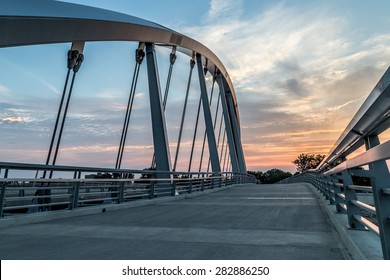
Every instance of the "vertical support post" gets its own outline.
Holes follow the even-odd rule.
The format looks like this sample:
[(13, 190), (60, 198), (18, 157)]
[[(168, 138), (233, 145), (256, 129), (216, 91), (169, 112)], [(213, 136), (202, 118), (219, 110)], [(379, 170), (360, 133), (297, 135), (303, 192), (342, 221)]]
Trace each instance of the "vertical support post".
[(78, 181), (74, 186), (73, 188), (72, 199), (71, 209), (69, 210), (72, 210), (78, 207), (79, 193), (80, 186), (80, 182)]
[(331, 205), (334, 205), (335, 203), (335, 196), (334, 198), (335, 191), (335, 187), (332, 181), (328, 179), (326, 179), (326, 182), (328, 190), (328, 198), (330, 202)]
[(217, 81), (220, 91), (220, 95), (221, 99), (222, 109), (227, 137), (227, 141), (229, 146), (229, 150), (231, 159), (232, 169), (233, 167), (233, 172), (240, 172), (240, 168), (239, 168), (237, 155), (235, 142), (233, 137), (233, 133), (231, 123), (226, 96), (225, 88), (222, 77), (222, 74), (219, 72), (217, 75)]
[(173, 180), (172, 185), (172, 194), (170, 195), (175, 196), (176, 194), (176, 182), (177, 181)]
[(150, 189), (150, 199), (153, 199), (155, 196), (155, 183), (154, 180), (151, 184)]
[[(168, 73), (166, 84), (165, 92), (163, 100), (163, 105), (162, 103), (163, 108), (163, 112), (165, 112), (166, 107), (167, 103), (170, 85), (172, 75), (173, 67), (177, 57), (176, 54), (176, 46), (172, 46), (172, 51), (170, 55), (170, 64), (169, 68)], [(155, 155), (153, 154), (152, 164), (151, 165), (151, 169), (155, 169)]]
[(153, 43), (145, 43), (146, 51), (147, 67), (151, 113), (153, 137), (156, 166), (156, 171), (165, 171), (168, 173), (156, 173), (156, 178), (170, 178), (170, 155), (166, 129), (165, 117), (163, 113), (161, 98), (161, 92), (154, 47)]
[(325, 198), (328, 200), (330, 200), (330, 204), (332, 202), (330, 198), (330, 184), (329, 186), (327, 179), (326, 181), (325, 176), (324, 176), (320, 175), (322, 176), (317, 177), (317, 179), (320, 185), (323, 187), (324, 191)]
[[(382, 160), (382, 161), (375, 162), (369, 165), (369, 169), (373, 174), (372, 183), (373, 193), (380, 236), (382, 248), (384, 259), (390, 259), (390, 223), (389, 219), (390, 215), (390, 197), (383, 192), (383, 189), (389, 186), (390, 176), (386, 161)], [(366, 150), (370, 149), (380, 144), (379, 138), (376, 134), (372, 136), (368, 136), (365, 140)]]
[(121, 183), (120, 181), (119, 191), (118, 204), (119, 204), (123, 203), (124, 199), (124, 187), (125, 183), (123, 180)]
[(230, 91), (226, 91), (228, 107), (229, 108), (229, 112), (233, 134), (236, 152), (237, 152), (237, 157), (239, 168), (241, 173), (247, 173), (244, 155), (241, 141), (241, 137), (239, 127), (238, 119), (234, 105), (232, 94), (231, 95)]
[(215, 136), (213, 126), (210, 107), (208, 98), (204, 72), (202, 64), (201, 54), (200, 56), (199, 52), (196, 56), (199, 79), (203, 108), (204, 116), (206, 127), (206, 131), (208, 142), (209, 152), (211, 161), (212, 171), (215, 172), (220, 173), (221, 170), (218, 155)]
[(193, 185), (193, 184), (192, 180), (189, 180), (189, 188), (188, 193), (192, 193)]
[[(204, 150), (205, 146), (206, 137), (207, 135), (205, 130), (204, 134), (202, 148), (201, 152), (199, 168), (199, 172), (201, 172), (202, 167)], [(217, 121), (219, 106), (220, 100), (220, 96), (218, 96), (216, 111), (214, 119), (213, 129), (215, 130)], [(211, 108), (211, 106), (213, 97), (215, 80), (216, 75), (214, 74), (213, 78), (213, 82), (210, 100), (209, 104)], [(211, 160), (210, 157), (208, 161), (207, 172), (209, 172), (210, 162), (211, 164)], [(202, 99), (199, 100), (202, 101)]]
[(81, 176), (81, 171), (75, 171), (74, 174), (74, 179), (79, 179), (74, 185), (73, 189), (71, 205), (70, 210), (72, 210), (78, 207), (79, 198), (79, 194), (81, 182), (80, 180)]
[(6, 183), (3, 183), (1, 187), (0, 200), (0, 220), (3, 216), (3, 210), (4, 202), (6, 187)]

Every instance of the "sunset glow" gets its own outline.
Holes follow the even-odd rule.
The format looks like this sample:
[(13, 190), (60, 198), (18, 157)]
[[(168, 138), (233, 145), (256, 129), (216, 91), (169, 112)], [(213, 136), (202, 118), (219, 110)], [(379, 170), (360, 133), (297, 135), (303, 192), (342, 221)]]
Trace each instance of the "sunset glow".
[[(386, 27), (390, 24), (387, 14), (388, 1), (284, 1), (222, 0), (183, 1), (148, 1), (156, 7), (151, 11), (138, 1), (73, 0), (69, 2), (104, 8), (151, 20), (194, 38), (211, 49), (221, 60), (228, 70), (235, 87), (239, 109), (242, 141), (248, 170), (264, 171), (273, 168), (294, 172), (295, 168), (291, 162), (301, 153), (326, 154), (390, 64), (390, 36)], [(3, 161), (43, 163), (46, 156), (53, 124), (66, 72), (62, 57), (69, 47), (69, 43), (60, 45), (0, 49), (0, 121), (0, 153)], [(133, 66), (133, 59), (136, 43), (116, 42), (112, 43), (87, 43), (85, 50), (86, 59), (75, 86), (75, 94), (60, 153), (59, 164), (113, 167), (115, 160)], [(142, 77), (135, 99), (134, 110), (124, 162), (126, 167), (141, 169), (150, 165), (153, 153), (146, 79)], [(179, 56), (175, 73), (182, 73), (172, 84), (173, 91), (166, 111), (171, 156), (174, 156), (183, 95), (187, 81), (189, 57)], [(180, 169), (186, 169), (191, 143), (193, 122), (197, 105), (199, 88), (196, 77), (192, 80), (188, 117), (181, 148)], [(169, 49), (159, 51), (161, 84), (164, 89), (168, 63), (160, 57), (168, 57)], [(194, 161), (198, 164), (202, 137), (198, 136)], [(45, 52), (45, 61), (39, 56)], [(217, 106), (214, 99), (212, 110)], [(211, 78), (207, 84), (211, 89)]]

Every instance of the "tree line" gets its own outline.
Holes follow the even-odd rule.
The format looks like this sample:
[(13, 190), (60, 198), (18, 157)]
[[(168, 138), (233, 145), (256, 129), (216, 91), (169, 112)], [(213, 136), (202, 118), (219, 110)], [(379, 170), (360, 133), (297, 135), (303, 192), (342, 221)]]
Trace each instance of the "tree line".
[[(289, 172), (286, 172), (280, 169), (274, 168), (264, 172), (260, 171), (248, 171), (248, 175), (253, 175), (257, 179), (259, 183), (264, 184), (272, 184), (293, 176), (293, 174)], [(292, 163), (296, 166), (297, 171), (294, 175), (304, 172), (310, 169), (315, 169), (322, 161), (325, 157), (325, 155), (317, 154), (317, 155), (305, 153), (301, 153)]]

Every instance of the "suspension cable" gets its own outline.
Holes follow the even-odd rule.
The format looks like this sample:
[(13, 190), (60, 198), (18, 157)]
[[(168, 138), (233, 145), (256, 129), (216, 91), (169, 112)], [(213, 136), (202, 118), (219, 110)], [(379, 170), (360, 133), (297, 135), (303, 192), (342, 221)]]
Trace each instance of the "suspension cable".
[(145, 53), (143, 49), (143, 44), (140, 43), (138, 48), (135, 53), (135, 58), (136, 62), (134, 70), (128, 102), (123, 126), (122, 131), (116, 162), (115, 169), (120, 169), (122, 161), (127, 135), (131, 114), (136, 88), (138, 81), (139, 72)]
[(193, 56), (191, 60), (190, 61), (190, 69), (187, 86), (185, 100), (183, 109), (182, 114), (181, 122), (180, 127), (178, 138), (177, 146), (176, 151), (174, 163), (172, 171), (176, 171), (177, 162), (179, 153), (181, 140), (184, 122), (187, 104), (188, 103), (188, 99), (190, 87), (192, 74), (193, 69), (195, 65), (195, 61), (194, 59), (195, 55), (193, 52)]
[(71, 68), (68, 68), (62, 95), (60, 103), (58, 110), (54, 128), (50, 144), (50, 146), (46, 161), (46, 165), (48, 165), (50, 161), (52, 151), (54, 143), (60, 117), (62, 108), (66, 93), (67, 85), (69, 80), (70, 72)]
[[(74, 66), (76, 57), (75, 58), (75, 53), (72, 53), (72, 49), (68, 51), (67, 60), (67, 68), (68, 68), (62, 95), (60, 103), (58, 110), (54, 128), (52, 136), (48, 153), (45, 165), (49, 165), (53, 149), (54, 143), (56, 137), (59, 121), (61, 114), (63, 106), (63, 104), (67, 91), (67, 87), (69, 80), (70, 72), (73, 67)], [(43, 176), (44, 179), (46, 176), (46, 172), (48, 171), (44, 171)], [(38, 176), (36, 173), (36, 177)]]
[[(80, 54), (78, 50), (69, 50), (67, 57), (67, 67), (68, 69), (65, 81), (65, 83), (58, 111), (52, 137), (46, 163), (47, 166), (50, 162), (56, 135), (57, 134), (58, 126), (63, 105), (66, 94), (67, 87), (69, 80), (70, 70), (73, 70), (73, 73), (71, 83), (66, 102), (64, 110), (62, 117), (60, 128), (56, 143), (53, 157), (52, 161), (52, 165), (55, 165), (57, 158), (60, 145), (65, 122), (67, 114), (74, 83), (75, 79), (77, 73), (80, 68), (84, 58), (83, 54)], [(48, 178), (52, 178), (53, 172), (52, 170)], [(43, 178), (45, 178), (47, 171), (44, 171)]]
[(170, 64), (167, 79), (165, 91), (163, 102), (163, 111), (165, 111), (166, 105), (167, 102), (170, 85), (172, 73), (174, 63), (175, 63), (177, 57), (176, 54), (176, 46), (174, 46), (170, 55)]

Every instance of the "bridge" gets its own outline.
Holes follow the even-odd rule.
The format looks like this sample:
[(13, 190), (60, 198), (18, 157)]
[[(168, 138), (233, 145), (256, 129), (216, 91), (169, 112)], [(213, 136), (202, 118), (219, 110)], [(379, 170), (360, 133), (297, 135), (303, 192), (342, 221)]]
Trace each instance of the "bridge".
[[(1, 178), (0, 211), (0, 259), (361, 259), (390, 259), (390, 232), (389, 173), (386, 161), (390, 158), (389, 142), (380, 143), (380, 137), (390, 126), (389, 88), (390, 72), (386, 72), (318, 168), (297, 175), (274, 185), (257, 184), (256, 179), (247, 174), (240, 132), (240, 121), (235, 90), (226, 68), (217, 56), (205, 46), (189, 37), (155, 23), (131, 16), (86, 6), (50, 1), (7, 1), (0, 2), (0, 48), (8, 48), (65, 44), (70, 47), (64, 54), (65, 76), (63, 90), (60, 94), (45, 158), (39, 163), (0, 161)], [(127, 104), (123, 104), (123, 119), (117, 137), (118, 143), (111, 167), (60, 165), (63, 135), (69, 122), (68, 114), (77, 85), (79, 75), (88, 65), (88, 46), (94, 42), (132, 42), (135, 51)], [(148, 115), (153, 143), (152, 153), (146, 154), (149, 166), (141, 170), (127, 167), (129, 127), (134, 114), (137, 91), (141, 80), (146, 82), (149, 112), (144, 111), (143, 116)], [(172, 90), (171, 83), (180, 79), (173, 74), (178, 60), (188, 61), (187, 67), (179, 66), (179, 72), (188, 74), (183, 91)], [(171, 97), (183, 104), (173, 129), (166, 118)], [(166, 77), (160, 76), (157, 58), (166, 59)], [(189, 112), (189, 96), (195, 92), (197, 97), (193, 111)], [(363, 147), (365, 151), (356, 156), (356, 152)], [(166, 80), (164, 92), (160, 82)], [(177, 136), (177, 141), (171, 141), (172, 135)], [(101, 125), (100, 130), (109, 129)]]

